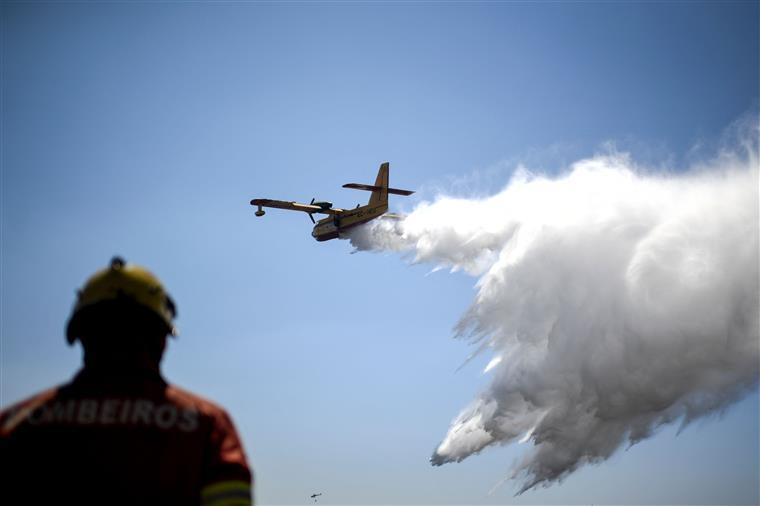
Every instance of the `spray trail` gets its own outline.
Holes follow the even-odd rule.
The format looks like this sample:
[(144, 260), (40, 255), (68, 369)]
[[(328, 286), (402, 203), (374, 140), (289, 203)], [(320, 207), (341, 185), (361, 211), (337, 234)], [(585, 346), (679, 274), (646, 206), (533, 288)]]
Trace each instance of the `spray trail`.
[(554, 483), (584, 464), (604, 461), (623, 445), (647, 439), (660, 425), (680, 421), (683, 426), (704, 415), (727, 408), (757, 385), (760, 368), (758, 262), (758, 161), (756, 148), (747, 156), (723, 155), (712, 163), (679, 175), (659, 175), (640, 169), (625, 155), (602, 156), (577, 162), (560, 178), (541, 177), (519, 169), (502, 192), (485, 199), (440, 198), (420, 205), (400, 223), (379, 220), (355, 231), (350, 238), (357, 250), (387, 250), (411, 253), (416, 262), (430, 262), (478, 276), (476, 297), (457, 325), (457, 334), (471, 339), (495, 356), (487, 368), (493, 379), (489, 387), (458, 415), (430, 460), (435, 465), (460, 461), (492, 445), (530, 439), (533, 449), (514, 467), (512, 476), (521, 482), (519, 493), (538, 485)]

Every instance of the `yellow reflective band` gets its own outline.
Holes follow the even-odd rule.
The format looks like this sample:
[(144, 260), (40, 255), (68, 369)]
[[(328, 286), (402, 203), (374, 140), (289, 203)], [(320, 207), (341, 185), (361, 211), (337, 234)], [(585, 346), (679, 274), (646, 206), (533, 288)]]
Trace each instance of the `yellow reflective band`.
[(250, 493), (250, 486), (249, 482), (240, 480), (232, 480), (228, 481), (222, 481), (211, 484), (204, 487), (201, 492), (202, 498), (210, 495), (214, 495), (221, 492), (225, 492), (233, 490), (243, 490)]
[(226, 499), (215, 500), (212, 502), (204, 502), (203, 505), (216, 506), (251, 506), (253, 505), (252, 501), (246, 499), (236, 498), (232, 498)]
[(201, 492), (202, 504), (205, 506), (248, 506), (252, 504), (251, 495), (251, 488), (249, 483), (245, 481), (235, 480), (214, 483), (203, 488)]

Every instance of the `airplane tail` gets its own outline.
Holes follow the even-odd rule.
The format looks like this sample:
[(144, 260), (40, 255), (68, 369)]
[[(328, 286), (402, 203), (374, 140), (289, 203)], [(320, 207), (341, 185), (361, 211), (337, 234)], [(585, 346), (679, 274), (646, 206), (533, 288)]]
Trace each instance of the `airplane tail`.
[(408, 196), (414, 193), (414, 191), (393, 188), (389, 188), (389, 162), (383, 162), (380, 167), (374, 185), (370, 185), (354, 183), (343, 184), (343, 188), (347, 188), (371, 191), (372, 193), (369, 199), (368, 205), (387, 204), (388, 200), (388, 194), (392, 194)]
[(374, 186), (379, 188), (373, 190), (368, 203), (370, 205), (383, 203), (387, 203), (388, 199), (389, 169), (389, 162), (385, 162), (381, 164), (378, 172)]

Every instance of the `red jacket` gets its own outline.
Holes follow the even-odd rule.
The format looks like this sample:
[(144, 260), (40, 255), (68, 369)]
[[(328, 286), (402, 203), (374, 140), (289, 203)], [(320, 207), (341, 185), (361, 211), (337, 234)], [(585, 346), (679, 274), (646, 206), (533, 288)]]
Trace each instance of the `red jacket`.
[(85, 369), (78, 374), (71, 383), (43, 392), (0, 412), (0, 500), (5, 504), (160, 504), (251, 505), (251, 475), (242, 446), (229, 416), (222, 408), (207, 400), (168, 384), (156, 372), (122, 377), (94, 373)]

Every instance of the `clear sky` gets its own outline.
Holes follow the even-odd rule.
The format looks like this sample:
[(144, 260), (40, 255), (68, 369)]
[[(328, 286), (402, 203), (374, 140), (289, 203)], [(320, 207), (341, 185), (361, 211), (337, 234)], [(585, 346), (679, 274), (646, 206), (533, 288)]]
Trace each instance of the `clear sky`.
[(474, 277), (435, 271), (391, 254), (352, 253), (347, 241), (314, 242), (306, 215), (274, 211), (257, 220), (247, 202), (254, 197), (307, 201), (315, 197), (351, 207), (368, 195), (339, 188), (344, 182), (372, 182), (380, 161), (391, 162), (391, 185), (420, 191), (413, 199), (393, 198), (391, 207), (402, 211), (439, 192), (489, 193), (503, 186), (518, 161), (551, 173), (612, 143), (644, 163), (681, 169), (716, 145), (729, 124), (759, 107), (759, 2), (583, 3), (440, 3), (2, 2), (2, 267), (0, 404), (5, 405), (68, 379), (80, 365), (81, 349), (64, 345), (63, 329), (79, 285), (115, 254), (148, 267), (160, 276), (178, 304), (181, 336), (170, 344), (163, 367), (169, 380), (220, 402), (232, 413), (256, 473), (258, 503), (305, 504), (312, 492), (323, 492), (323, 502), (346, 504), (746, 504), (758, 502), (758, 390), (721, 417), (697, 422), (676, 437), (674, 426), (597, 466), (587, 466), (558, 485), (517, 496), (509, 483), (488, 495), (527, 445), (494, 448), (461, 463), (432, 468), (427, 461), (455, 415), (485, 386), (481, 360), (456, 372), (472, 349), (466, 342), (452, 339), (452, 328), (473, 298)]

